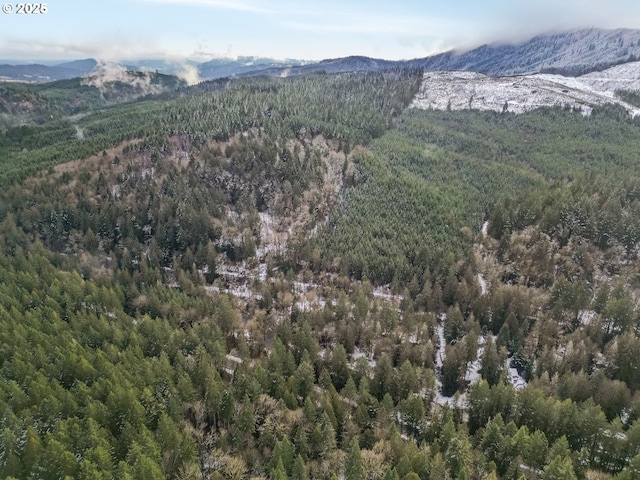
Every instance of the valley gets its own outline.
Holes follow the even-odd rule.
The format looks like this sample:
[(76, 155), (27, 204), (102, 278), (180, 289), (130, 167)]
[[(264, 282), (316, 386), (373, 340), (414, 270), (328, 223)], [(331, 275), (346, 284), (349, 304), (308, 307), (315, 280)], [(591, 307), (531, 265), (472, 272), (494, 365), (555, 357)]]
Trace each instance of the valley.
[[(173, 77), (116, 71), (117, 76), (38, 85), (2, 84), (0, 95), (0, 278), (0, 478), (297, 479), (631, 479), (640, 463), (640, 270), (637, 259), (640, 243), (640, 124), (637, 118), (640, 64), (630, 62), (573, 77), (541, 72), (495, 77), (472, 71), (432, 71), (395, 65), (370, 71), (228, 78), (187, 85)], [(576, 53), (574, 68), (589, 70), (597, 64)], [(592, 31), (579, 37), (579, 45), (596, 52)], [(616, 64), (621, 55), (608, 36), (616, 48), (602, 60)], [(632, 31), (611, 36), (631, 44)], [(562, 55), (555, 67), (570, 68)]]

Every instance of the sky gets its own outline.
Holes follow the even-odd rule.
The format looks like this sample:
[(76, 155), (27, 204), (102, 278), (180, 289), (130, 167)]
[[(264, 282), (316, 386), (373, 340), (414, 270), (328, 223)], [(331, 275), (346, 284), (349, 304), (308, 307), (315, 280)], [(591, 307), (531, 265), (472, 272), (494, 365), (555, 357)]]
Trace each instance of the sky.
[[(51, 0), (46, 2), (47, 12), (43, 14), (16, 14), (17, 2), (0, 1), (4, 8), (0, 15), (0, 60), (48, 61), (90, 58), (117, 61), (147, 58), (175, 60), (187, 58), (198, 62), (218, 57), (257, 56), (281, 59), (316, 60), (354, 55), (362, 55), (393, 60), (419, 58), (455, 48), (467, 49), (495, 41), (520, 41), (540, 33), (586, 27), (615, 28), (640, 28), (640, 3), (636, 0), (508, 0), (321, 0), (110, 0), (97, 2), (93, 0)], [(8, 3), (14, 12), (3, 13)]]

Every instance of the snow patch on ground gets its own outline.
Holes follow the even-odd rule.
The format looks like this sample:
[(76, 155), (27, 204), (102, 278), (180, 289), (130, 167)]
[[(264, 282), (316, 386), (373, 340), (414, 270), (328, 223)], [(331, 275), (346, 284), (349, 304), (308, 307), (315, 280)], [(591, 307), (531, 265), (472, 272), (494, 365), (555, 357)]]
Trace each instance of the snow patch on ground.
[[(226, 265), (218, 263), (217, 270), (218, 275), (228, 284), (228, 288), (221, 288), (217, 285), (213, 285), (205, 287), (208, 292), (229, 293), (237, 297), (249, 300), (251, 299), (260, 300), (263, 296), (250, 287), (250, 283), (255, 274), (254, 270), (249, 268), (245, 262), (238, 264), (232, 264)], [(265, 276), (266, 274), (266, 265), (265, 267)]]
[(484, 336), (478, 338), (478, 347), (476, 357), (476, 359), (468, 364), (466, 373), (465, 374), (465, 380), (472, 384), (479, 380), (481, 376), (480, 373), (482, 357), (484, 354), (484, 345), (486, 340)]
[(436, 354), (436, 366), (439, 371), (443, 365), (443, 361), (445, 357), (445, 350), (446, 340), (444, 334), (444, 321), (446, 318), (446, 314), (442, 314), (440, 318), (440, 322), (437, 328), (437, 333), (439, 340), (439, 345), (438, 350)]
[(279, 251), (281, 247), (275, 227), (275, 220), (273, 216), (266, 212), (259, 212), (260, 224), (260, 244), (256, 251), (257, 258), (262, 259), (269, 253), (274, 253)]
[(389, 285), (384, 285), (382, 286), (377, 286), (373, 288), (372, 292), (373, 298), (378, 298), (382, 300), (398, 304), (403, 300), (403, 295), (395, 295), (393, 294)]
[(481, 294), (481, 295), (485, 295), (488, 292), (486, 279), (484, 278), (483, 274), (479, 273), (478, 274), (478, 281), (480, 286)]
[(357, 347), (355, 347), (352, 356), (353, 361), (354, 365), (357, 360), (361, 358), (365, 358), (368, 362), (369, 367), (373, 370), (377, 367), (377, 362), (374, 358), (372, 353), (367, 354)]
[[(442, 314), (439, 319), (439, 323), (437, 327), (437, 333), (439, 340), (439, 346), (436, 355), (436, 392), (435, 403), (441, 406), (448, 405), (451, 407), (462, 405), (465, 409), (467, 394), (465, 393), (460, 394), (457, 398), (458, 404), (455, 397), (446, 397), (442, 393), (441, 371), (445, 354), (445, 349), (446, 341), (444, 335), (444, 322), (446, 319), (446, 314)], [(478, 346), (476, 359), (468, 364), (465, 374), (465, 380), (471, 384), (477, 382), (481, 377), (480, 371), (486, 338), (482, 335), (478, 340)], [(524, 378), (520, 376), (516, 368), (510, 367), (510, 358), (505, 361), (505, 368), (508, 373), (508, 380), (517, 391), (522, 390), (527, 384)], [(497, 337), (493, 335), (494, 343)]]
[(640, 113), (639, 109), (616, 98), (614, 93), (616, 89), (640, 90), (640, 61), (609, 68), (602, 72), (596, 72), (578, 77), (566, 77), (559, 75), (546, 74), (506, 77), (491, 77), (480, 73), (459, 71), (447, 72), (425, 72), (422, 85), (411, 106), (420, 109), (456, 110), (469, 109), (503, 111), (522, 113), (541, 107), (550, 106), (568, 106), (581, 109), (584, 115), (590, 114), (594, 106), (610, 103), (616, 103), (623, 106), (634, 116)]
[(578, 77), (579, 82), (588, 84), (595, 90), (601, 92), (609, 92), (612, 96), (616, 89), (640, 90), (640, 62), (631, 62), (612, 67), (600, 72), (594, 72)]
[(322, 294), (322, 288), (319, 284), (296, 281), (292, 282), (293, 292), (298, 300), (296, 302), (296, 307), (301, 311), (312, 311), (322, 309), (325, 307), (327, 299)]
[(596, 314), (596, 312), (592, 310), (583, 310), (579, 311), (578, 316), (579, 320), (582, 325), (588, 325), (592, 322), (591, 321)]
[(510, 359), (507, 359), (505, 363), (505, 367), (508, 371), (508, 378), (509, 382), (513, 385), (514, 389), (517, 391), (521, 390), (526, 387), (527, 383), (525, 379), (518, 373), (517, 369), (510, 366)]
[(326, 299), (323, 297), (316, 297), (310, 299), (306, 298), (296, 301), (296, 306), (298, 310), (305, 312), (315, 311), (320, 310), (324, 308), (326, 304)]
[(294, 289), (295, 293), (303, 293), (312, 290), (318, 289), (321, 287), (317, 284), (315, 283), (311, 283), (295, 281), (293, 282), (292, 282)]
[(258, 267), (258, 277), (260, 281), (261, 282), (265, 282), (267, 277), (267, 265), (264, 263), (260, 263)]
[(441, 374), (443, 362), (445, 355), (446, 340), (444, 334), (444, 323), (446, 320), (446, 314), (442, 313), (439, 318), (439, 322), (437, 328), (437, 333), (439, 340), (439, 346), (436, 355), (436, 392), (435, 403), (442, 406), (447, 405), (453, 407), (456, 405), (456, 401), (454, 397), (447, 397), (442, 394), (442, 387)]

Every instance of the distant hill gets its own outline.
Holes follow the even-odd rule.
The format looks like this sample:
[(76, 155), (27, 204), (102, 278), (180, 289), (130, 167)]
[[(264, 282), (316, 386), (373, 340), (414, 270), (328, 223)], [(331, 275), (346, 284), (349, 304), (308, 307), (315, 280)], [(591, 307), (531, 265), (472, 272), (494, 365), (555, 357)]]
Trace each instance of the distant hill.
[[(264, 75), (273, 76), (299, 75), (314, 72), (335, 73), (361, 71), (373, 71), (397, 67), (418, 67), (428, 71), (470, 71), (495, 76), (522, 75), (540, 73), (553, 73), (571, 76), (577, 76), (594, 71), (600, 71), (612, 66), (640, 59), (640, 30), (628, 29), (605, 30), (592, 28), (558, 33), (541, 34), (523, 42), (516, 43), (498, 42), (484, 45), (465, 52), (455, 50), (424, 58), (400, 61), (393, 61), (360, 56), (353, 56), (310, 62), (299, 60), (280, 60), (258, 57), (216, 58), (206, 62), (148, 59), (122, 62), (129, 71), (154, 71), (181, 76), (191, 84), (201, 80), (208, 80), (227, 77)], [(98, 63), (94, 58), (51, 65), (0, 65), (0, 81), (44, 82), (71, 78), (88, 75)]]
[(86, 112), (106, 106), (129, 102), (148, 95), (169, 94), (186, 85), (184, 81), (176, 77), (152, 72), (134, 72), (126, 71), (123, 66), (115, 65), (92, 70), (92, 75), (84, 78), (79, 77), (51, 82), (31, 84), (15, 82), (0, 82), (0, 133), (5, 128), (31, 122), (40, 123)]
[(77, 60), (61, 63), (55, 66), (58, 68), (69, 70), (74, 72), (76, 74), (73, 76), (86, 76), (97, 66), (98, 62), (94, 59), (90, 58), (91, 59)]
[[(292, 67), (300, 67), (310, 63), (299, 60), (277, 60), (269, 58), (255, 57), (238, 57), (234, 59), (228, 58), (218, 58), (202, 63), (187, 60), (183, 61), (177, 60), (145, 59), (132, 61), (127, 60), (120, 63), (129, 71), (155, 71), (165, 74), (194, 78), (193, 73), (197, 74), (197, 80), (207, 80), (244, 75), (257, 70), (273, 69), (278, 75), (281, 70)], [(84, 59), (50, 65), (38, 64), (0, 64), (0, 81), (12, 81), (36, 83), (48, 82), (88, 76), (100, 62), (94, 59)]]
[(254, 57), (237, 57), (236, 59), (222, 58), (213, 59), (198, 65), (198, 69), (201, 79), (206, 80), (234, 76), (245, 75), (248, 73), (256, 71), (268, 71), (272, 70), (278, 74), (288, 68), (304, 68), (305, 62), (298, 60), (277, 60), (268, 58)]
[(362, 71), (377, 71), (395, 67), (405, 62), (401, 62), (378, 59), (362, 56), (350, 56), (345, 58), (328, 59), (315, 63), (296, 66), (274, 67), (258, 70), (249, 71), (244, 75), (258, 75), (281, 76), (298, 75), (316, 72), (335, 73)]
[(603, 70), (611, 66), (640, 59), (640, 30), (622, 29), (612, 30), (584, 29), (569, 32), (539, 35), (521, 43), (497, 43), (484, 45), (466, 52), (451, 51), (425, 58), (403, 61), (392, 61), (356, 56), (326, 60), (311, 65), (297, 66), (289, 68), (272, 68), (251, 72), (252, 75), (263, 74), (278, 76), (285, 75), (297, 75), (317, 71), (332, 73), (355, 71), (368, 71), (396, 67), (419, 67), (429, 71), (470, 71), (497, 76), (517, 75), (539, 73), (557, 73), (565, 75), (576, 76), (593, 71)]
[(93, 59), (86, 59), (67, 62), (54, 65), (33, 64), (21, 65), (14, 65), (4, 64), (0, 65), (0, 81), (43, 82), (47, 82), (85, 76), (90, 73), (97, 64), (97, 61)]

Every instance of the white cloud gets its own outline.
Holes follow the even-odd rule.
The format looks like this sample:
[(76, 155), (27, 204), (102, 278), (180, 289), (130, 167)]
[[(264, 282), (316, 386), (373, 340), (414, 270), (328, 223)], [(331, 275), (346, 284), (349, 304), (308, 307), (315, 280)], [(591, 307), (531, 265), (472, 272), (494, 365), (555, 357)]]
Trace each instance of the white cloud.
[(185, 80), (189, 85), (193, 85), (198, 83), (202, 80), (199, 75), (198, 69), (196, 66), (185, 63), (176, 75), (181, 78)]
[(32, 40), (23, 38), (16, 38), (0, 39), (0, 58), (9, 59), (34, 60), (62, 60), (92, 58), (108, 61), (121, 61), (125, 55), (127, 59), (149, 58), (166, 59), (183, 59), (185, 55), (181, 52), (179, 47), (172, 49), (164, 48), (150, 39), (142, 39), (124, 35), (116, 40), (103, 41), (97, 38), (91, 41), (77, 42)]
[(477, 29), (486, 36), (524, 39), (533, 35), (550, 31), (555, 31), (594, 27), (601, 28), (640, 28), (640, 4), (633, 3), (626, 0), (608, 0), (605, 7), (601, 0), (565, 0), (561, 2), (554, 0), (538, 0), (534, 2), (508, 2), (501, 11), (496, 13), (496, 19), (495, 24), (483, 31), (479, 25)]
[(256, 2), (251, 3), (243, 2), (239, 2), (232, 0), (138, 0), (150, 3), (181, 4), (184, 5), (191, 5), (207, 7), (218, 9), (233, 10), (248, 12), (263, 13), (274, 13), (274, 10), (267, 7)]
[(406, 36), (421, 36), (447, 33), (453, 30), (462, 30), (467, 27), (466, 23), (461, 21), (453, 21), (442, 18), (430, 18), (411, 16), (368, 14), (356, 15), (332, 15), (328, 17), (318, 15), (310, 21), (284, 21), (282, 25), (290, 29), (318, 32), (335, 32), (357, 34), (367, 34), (384, 35), (388, 34)]
[[(521, 41), (539, 33), (592, 26), (604, 28), (640, 27), (640, 5), (624, 0), (609, 0), (604, 9), (600, 0), (547, 0), (525, 1), (488, 0), (481, 5), (473, 0), (453, 0), (445, 5), (432, 1), (377, 0), (370, 3), (330, 0), (151, 0), (126, 0), (131, 11), (149, 11), (148, 17), (123, 13), (87, 31), (76, 30), (65, 24), (48, 31), (11, 29), (0, 33), (0, 58), (28, 60), (91, 58), (119, 60), (124, 54), (128, 59), (182, 57), (204, 61), (216, 56), (259, 55), (281, 58), (317, 59), (350, 55), (366, 55), (392, 59), (422, 57), (453, 48), (467, 49), (495, 41)], [(77, 23), (89, 25), (95, 20), (86, 18)], [(174, 21), (172, 15), (181, 20)]]

